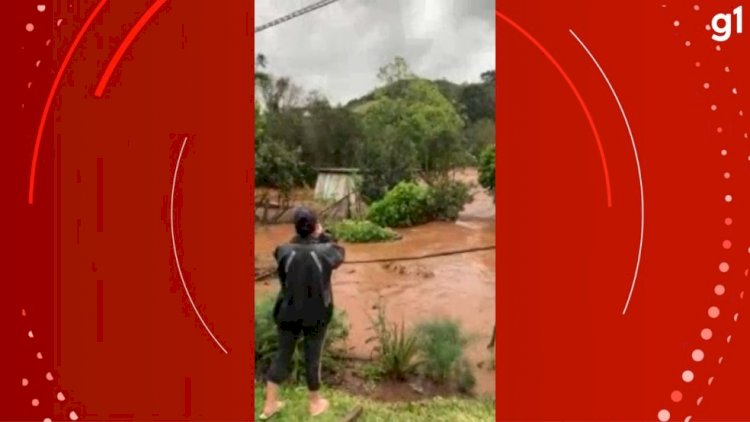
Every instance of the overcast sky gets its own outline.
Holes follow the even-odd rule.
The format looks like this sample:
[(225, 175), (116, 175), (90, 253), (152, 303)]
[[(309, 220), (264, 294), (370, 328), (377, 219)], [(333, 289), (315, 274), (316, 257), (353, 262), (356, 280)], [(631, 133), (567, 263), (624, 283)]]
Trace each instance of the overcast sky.
[[(263, 53), (268, 61), (267, 71), (277, 76), (289, 76), (306, 91), (319, 90), (333, 103), (344, 102), (368, 93), (377, 83), (377, 72), (379, 67), (389, 62), (397, 55), (404, 57), (415, 74), (433, 79), (443, 78), (456, 82), (478, 81), (480, 73), (495, 68), (495, 31), (494, 0), (340, 0), (335, 3), (256, 34), (255, 43), (256, 53)], [(255, 0), (255, 22), (256, 26), (318, 1), (314, 0)]]

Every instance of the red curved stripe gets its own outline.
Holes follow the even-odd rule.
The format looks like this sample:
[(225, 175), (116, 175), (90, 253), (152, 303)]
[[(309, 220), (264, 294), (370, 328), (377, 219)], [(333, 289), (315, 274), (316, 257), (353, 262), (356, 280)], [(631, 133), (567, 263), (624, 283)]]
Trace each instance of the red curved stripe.
[(83, 36), (108, 0), (101, 0), (96, 6), (86, 20), (76, 36), (64, 58), (54, 80), (51, 88), (38, 126), (33, 154), (31, 164), (28, 199), (29, 204), (33, 204), (36, 170), (41, 140), (53, 99), (61, 81), (62, 76), (67, 68), (74, 53), (77, 49)]
[(609, 172), (601, 140), (596, 126), (589, 110), (583, 98), (571, 79), (567, 74), (562, 67), (543, 45), (519, 25), (498, 11), (495, 12), (497, 16), (506, 22), (523, 35), (536, 46), (555, 67), (567, 83), (578, 101), (587, 119), (592, 131), (598, 147), (604, 173), (607, 197), (607, 201), (608, 207), (612, 207), (612, 197)]
[(115, 52), (107, 66), (95, 90), (95, 97), (101, 97), (114, 71), (125, 52), (130, 46), (136, 37), (147, 23), (166, 2), (168, 0), (156, 0), (138, 20), (134, 26), (132, 27)]

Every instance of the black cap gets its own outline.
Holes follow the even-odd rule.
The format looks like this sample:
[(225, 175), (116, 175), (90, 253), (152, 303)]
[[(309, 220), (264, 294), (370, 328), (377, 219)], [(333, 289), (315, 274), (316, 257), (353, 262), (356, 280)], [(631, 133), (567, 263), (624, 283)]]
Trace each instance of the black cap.
[(300, 237), (306, 237), (310, 235), (315, 232), (317, 225), (317, 219), (314, 213), (310, 210), (304, 207), (301, 207), (296, 209), (293, 216), (295, 229), (297, 233)]

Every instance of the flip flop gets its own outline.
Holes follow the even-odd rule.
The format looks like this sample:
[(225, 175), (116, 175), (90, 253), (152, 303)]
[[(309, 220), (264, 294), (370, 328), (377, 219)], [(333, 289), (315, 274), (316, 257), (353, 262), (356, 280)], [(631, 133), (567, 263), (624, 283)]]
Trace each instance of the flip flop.
[(321, 399), (325, 404), (321, 409), (314, 413), (311, 412), (311, 416), (313, 417), (318, 416), (324, 413), (329, 409), (330, 405), (329, 401), (325, 399)]
[(284, 402), (280, 401), (278, 402), (277, 403), (277, 408), (271, 413), (267, 415), (265, 413), (261, 413), (259, 417), (260, 420), (268, 420), (281, 411), (284, 407)]

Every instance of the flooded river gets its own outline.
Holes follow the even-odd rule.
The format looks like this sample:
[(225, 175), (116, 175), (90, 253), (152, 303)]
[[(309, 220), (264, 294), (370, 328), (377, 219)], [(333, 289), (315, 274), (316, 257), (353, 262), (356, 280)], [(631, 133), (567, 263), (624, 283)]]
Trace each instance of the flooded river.
[[(495, 250), (489, 250), (408, 261), (396, 261), (388, 263), (346, 264), (334, 273), (332, 282), (336, 307), (346, 311), (350, 325), (348, 344), (352, 357), (370, 358), (372, 347), (364, 341), (372, 335), (370, 318), (375, 312), (374, 305), (380, 300), (386, 307), (389, 319), (395, 322), (405, 321), (410, 327), (422, 321), (445, 317), (457, 320), (472, 340), (467, 349), (467, 356), (473, 364), (477, 383), (475, 391), (479, 394), (494, 394), (494, 372), (477, 366), (491, 358), (491, 353), (487, 348), (495, 318)], [(486, 195), (478, 193), (473, 204), (468, 205), (461, 219), (455, 223), (432, 223), (399, 231), (404, 239), (395, 242), (372, 244), (345, 244), (347, 261), (408, 257), (495, 245), (494, 205)], [(255, 240), (256, 256), (262, 261), (272, 262), (272, 252), (276, 246), (289, 240), (294, 233), (291, 224), (256, 227)], [(278, 280), (270, 279), (256, 284), (256, 295), (274, 294), (278, 289)]]

